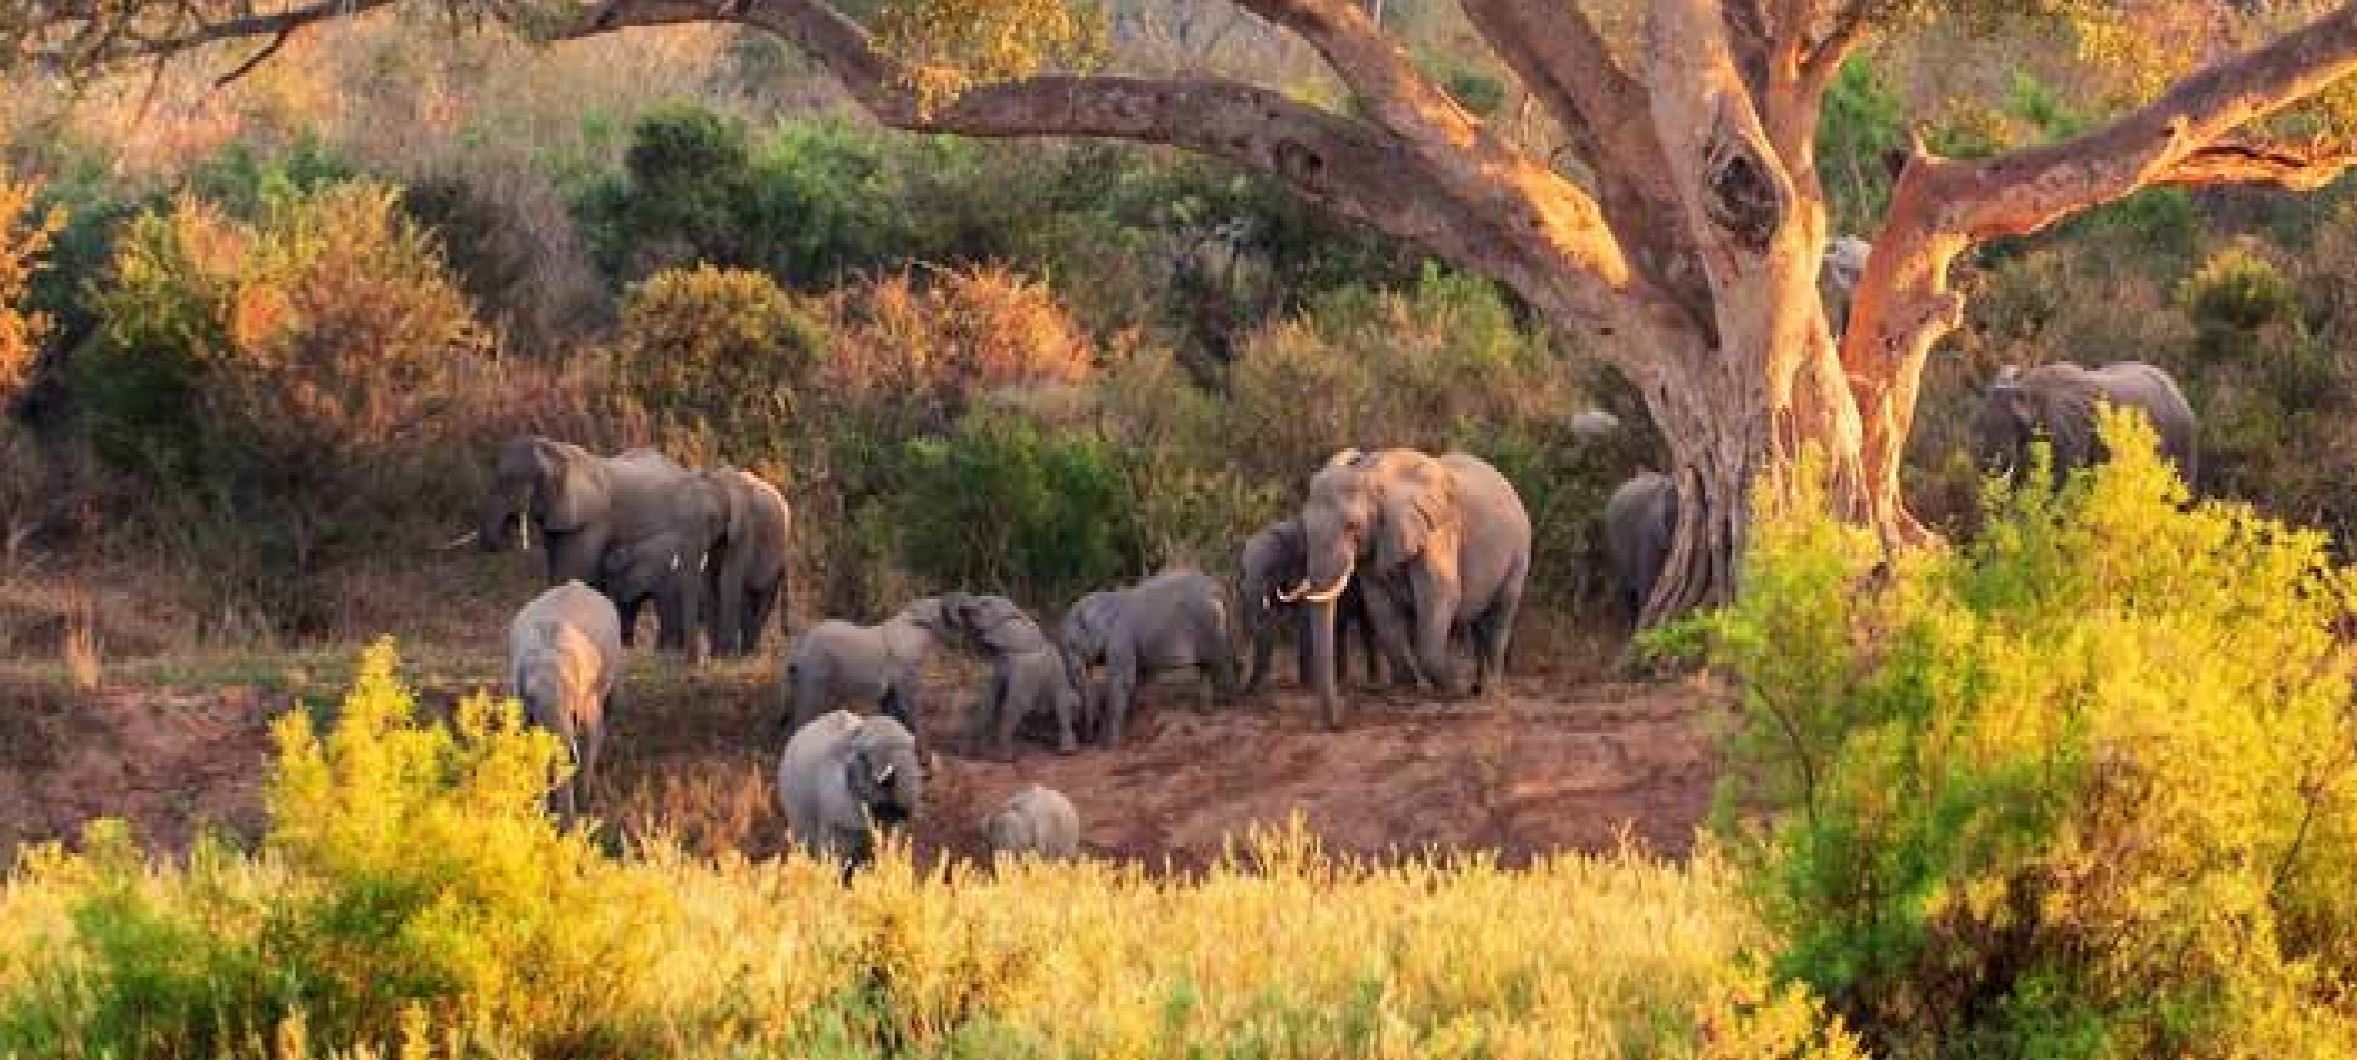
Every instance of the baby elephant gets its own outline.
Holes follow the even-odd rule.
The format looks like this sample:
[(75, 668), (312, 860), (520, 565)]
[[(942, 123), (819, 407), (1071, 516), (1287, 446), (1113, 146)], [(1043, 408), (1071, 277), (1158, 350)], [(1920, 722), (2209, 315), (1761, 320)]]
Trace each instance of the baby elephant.
[(1006, 855), (1032, 854), (1045, 859), (1069, 859), (1078, 853), (1080, 828), (1076, 812), (1068, 799), (1060, 792), (1034, 784), (1016, 793), (1002, 809), (988, 819), (985, 829), (990, 848), (995, 854)]
[(1006, 597), (953, 593), (942, 598), (952, 621), (993, 663), (993, 679), (984, 697), (974, 732), (977, 743), (989, 738), (1000, 760), (1013, 760), (1013, 736), (1022, 719), (1034, 712), (1052, 712), (1059, 727), (1059, 752), (1069, 754), (1076, 750), (1075, 722), (1083, 704), (1080, 689), (1073, 681), (1063, 656), (1031, 616)]
[(1228, 701), (1236, 691), (1237, 669), (1225, 589), (1217, 579), (1194, 570), (1170, 570), (1119, 592), (1086, 598), (1069, 613), (1063, 631), (1065, 652), (1080, 683), (1089, 668), (1100, 663), (1105, 667), (1104, 692), (1085, 697), (1090, 703), (1103, 705), (1099, 741), (1108, 748), (1119, 745), (1127, 715), (1140, 681), (1170, 670), (1192, 670), (1205, 681), (1203, 699)]
[(941, 599), (929, 597), (912, 601), (892, 618), (876, 626), (862, 626), (840, 620), (827, 620), (802, 632), (789, 649), (781, 676), (782, 716), (797, 730), (809, 721), (847, 701), (878, 706), (914, 734), (920, 730), (916, 696), (924, 663), (949, 628)]
[(574, 579), (549, 589), (521, 608), (511, 623), (511, 688), (522, 703), (528, 723), (550, 730), (562, 740), (573, 768), (572, 775), (550, 793), (551, 807), (570, 828), (587, 797), (588, 781), (598, 757), (605, 722), (624, 662), (618, 611), (605, 596)]
[(779, 800), (795, 842), (813, 856), (838, 858), (844, 863), (844, 879), (872, 859), (874, 828), (903, 826), (913, 818), (921, 801), (922, 780), (914, 737), (899, 722), (887, 717), (866, 717), (835, 710), (800, 728), (789, 741), (778, 766), (776, 782)]

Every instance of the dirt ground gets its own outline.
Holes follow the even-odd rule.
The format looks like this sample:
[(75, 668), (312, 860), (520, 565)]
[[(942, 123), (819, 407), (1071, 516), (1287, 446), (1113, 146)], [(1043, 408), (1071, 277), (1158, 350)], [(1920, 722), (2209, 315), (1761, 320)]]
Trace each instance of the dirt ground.
[[(1667, 854), (1689, 849), (1715, 774), (1710, 694), (1698, 684), (1613, 685), (1529, 677), (1510, 681), (1508, 702), (1437, 705), (1360, 693), (1345, 731), (1326, 731), (1308, 699), (1289, 686), (1258, 702), (1199, 713), (1191, 689), (1167, 684), (1147, 691), (1126, 747), (1064, 756), (1027, 746), (1012, 764), (965, 758), (961, 746), (933, 746), (916, 836), (920, 855), (979, 853), (981, 820), (1016, 788), (1035, 781), (1068, 793), (1083, 815), (1086, 848), (1097, 854), (1183, 868), (1216, 859), (1228, 837), (1256, 822), (1281, 823), (1298, 810), (1332, 849), (1374, 857), (1433, 848), (1494, 850), (1511, 863), (1548, 850), (1610, 848), (1624, 832)], [(134, 677), (85, 692), (58, 681), (0, 680), (0, 867), (23, 842), (72, 837), (94, 816), (126, 816), (149, 843), (177, 851), (203, 826), (249, 837), (259, 831), (270, 721), (298, 698), (271, 677), (199, 692), (142, 684)], [(618, 711), (597, 796), (598, 811), (619, 834), (668, 833), (692, 849), (770, 855), (785, 844), (769, 781), (780, 745), (765, 665), (668, 670), (648, 682)], [(484, 682), (488, 661), (408, 669), (428, 707), (444, 706)], [(966, 675), (948, 674), (928, 700), (957, 704)], [(927, 730), (962, 745), (963, 719), (951, 717)], [(329, 680), (316, 680), (310, 699), (332, 698)]]

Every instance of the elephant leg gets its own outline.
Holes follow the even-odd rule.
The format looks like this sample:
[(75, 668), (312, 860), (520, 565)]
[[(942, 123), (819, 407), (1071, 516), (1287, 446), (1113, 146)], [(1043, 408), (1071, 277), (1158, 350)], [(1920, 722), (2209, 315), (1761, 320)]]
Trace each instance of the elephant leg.
[(984, 695), (971, 735), (971, 751), (978, 756), (984, 752), (986, 744), (996, 727), (998, 718), (1007, 708), (1007, 699), (1010, 693), (1008, 666), (1003, 656), (995, 663), (992, 680)]
[(999, 709), (994, 717), (993, 750), (999, 761), (1012, 762), (1015, 758), (1014, 739), (1017, 728), (1024, 717), (1036, 707), (1039, 697), (1045, 690), (1027, 682), (1023, 687), (1007, 689)]
[(1204, 653), (1210, 658), (1210, 679), (1215, 699), (1222, 706), (1232, 704), (1237, 698), (1239, 687), (1238, 661), (1232, 645), (1224, 635), (1214, 631)]
[(1316, 665), (1314, 647), (1314, 624), (1317, 620), (1317, 609), (1309, 607), (1295, 607), (1292, 611), (1296, 633), (1297, 681), (1306, 689), (1313, 684)]
[[(1361, 595), (1366, 618), (1391, 665), (1392, 684), (1396, 687), (1415, 687), (1420, 683), (1420, 670), (1408, 641), (1407, 616), (1403, 615), (1394, 597), (1378, 580), (1370, 579)], [(1342, 645), (1336, 644), (1338, 654)]]
[(1251, 648), (1250, 665), (1242, 693), (1247, 696), (1256, 696), (1268, 676), (1268, 671), (1273, 659), (1276, 616), (1265, 609), (1256, 613), (1256, 620), (1252, 626), (1250, 637)]
[(1410, 575), (1415, 604), (1416, 656), (1427, 680), (1440, 695), (1453, 696), (1458, 695), (1458, 686), (1449, 652), (1450, 635), (1461, 589), (1452, 578), (1445, 578), (1419, 564), (1414, 567)]
[(1476, 693), (1502, 689), (1514, 626), (1524, 589), (1524, 572), (1518, 571), (1510, 576), (1496, 601), (1475, 625), (1477, 662)]
[[(1356, 632), (1360, 650), (1365, 663), (1367, 685), (1378, 688), (1384, 683), (1386, 669), (1382, 648), (1373, 624), (1368, 617), (1362, 600), (1352, 599), (1343, 613), (1350, 616), (1350, 625)], [(1390, 671), (1395, 674), (1399, 672), (1396, 666)], [(1347, 638), (1341, 641), (1347, 645)]]
[(580, 760), (571, 783), (575, 791), (576, 811), (589, 802), (592, 778), (596, 771), (602, 740), (602, 730), (594, 730), (582, 743), (580, 750)]
[(919, 712), (916, 708), (912, 687), (901, 682), (896, 682), (887, 688), (880, 706), (881, 711), (908, 730), (912, 738), (921, 744), (921, 731), (919, 727)]
[(712, 654), (725, 657), (735, 656), (750, 650), (751, 645), (743, 636), (749, 609), (747, 578), (738, 563), (715, 556), (711, 560), (718, 575), (711, 579), (705, 610)]
[(1059, 753), (1066, 755), (1075, 754), (1079, 746), (1075, 726), (1075, 716), (1078, 711), (1080, 694), (1076, 688), (1066, 687), (1055, 691), (1053, 702), (1059, 730)]
[(1109, 653), (1106, 664), (1106, 697), (1101, 742), (1106, 749), (1117, 748), (1121, 743), (1126, 720), (1136, 688), (1137, 678), (1136, 660), (1125, 653)]
[(771, 613), (782, 596), (784, 583), (782, 578), (767, 585), (755, 588), (748, 596), (744, 618), (737, 645), (741, 653), (749, 655), (757, 652)]
[(573, 531), (547, 531), (542, 533), (542, 543), (545, 548), (549, 578), (551, 584), (560, 584), (568, 580), (579, 580), (594, 587), (599, 583), (599, 574), (607, 544), (605, 534), (585, 529)]
[(645, 602), (644, 597), (635, 597), (625, 601), (616, 601), (620, 624), (621, 643), (626, 647), (633, 646), (639, 617)]

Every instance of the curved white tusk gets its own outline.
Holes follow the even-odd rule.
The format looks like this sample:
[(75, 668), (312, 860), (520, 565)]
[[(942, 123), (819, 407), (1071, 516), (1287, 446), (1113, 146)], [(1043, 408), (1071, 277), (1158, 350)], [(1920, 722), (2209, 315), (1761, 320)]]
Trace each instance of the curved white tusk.
[(476, 542), (480, 536), (480, 530), (470, 530), (462, 535), (436, 547), (436, 550), (452, 550)]
[(1279, 590), (1276, 594), (1277, 601), (1288, 604), (1294, 603), (1299, 601), (1309, 594), (1310, 588), (1308, 580), (1305, 576), (1289, 589)]
[(1317, 591), (1310, 591), (1310, 579), (1304, 576), (1299, 587), (1294, 587), (1294, 594), (1285, 597), (1285, 603), (1332, 603), (1341, 597), (1341, 591), (1351, 583), (1351, 576), (1358, 568), (1358, 556), (1353, 556), (1350, 563), (1344, 564), (1339, 577), (1334, 577), (1334, 583)]

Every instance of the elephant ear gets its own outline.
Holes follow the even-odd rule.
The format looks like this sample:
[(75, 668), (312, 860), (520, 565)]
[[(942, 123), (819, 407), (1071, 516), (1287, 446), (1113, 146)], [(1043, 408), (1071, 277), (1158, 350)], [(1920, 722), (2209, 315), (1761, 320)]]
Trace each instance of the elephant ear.
[(1381, 499), (1381, 525), (1377, 532), (1377, 568), (1387, 570), (1429, 551), (1446, 552), (1454, 547), (1460, 523), (1452, 479), (1446, 469), (1428, 458), (1421, 458), (1386, 489)]
[(603, 479), (586, 453), (541, 441), (537, 455), (540, 465), (540, 516), (546, 528), (563, 531), (578, 529), (603, 516), (608, 500)]

